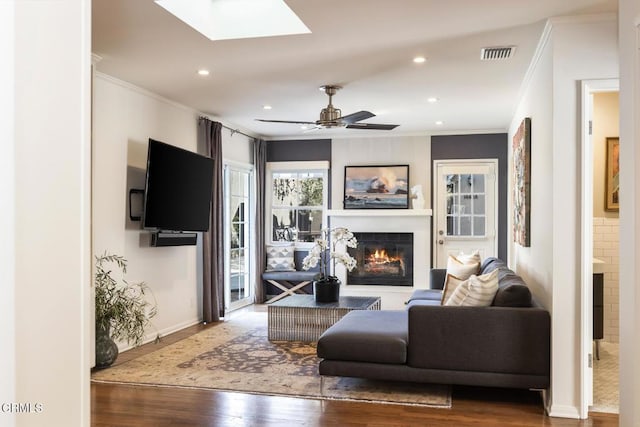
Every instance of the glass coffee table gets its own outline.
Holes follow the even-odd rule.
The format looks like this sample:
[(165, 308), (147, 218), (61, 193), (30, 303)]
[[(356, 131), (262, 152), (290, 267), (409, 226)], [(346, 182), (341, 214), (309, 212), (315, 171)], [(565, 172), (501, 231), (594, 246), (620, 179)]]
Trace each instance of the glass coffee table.
[(322, 333), (350, 311), (355, 310), (381, 310), (381, 297), (364, 297), (348, 296), (340, 297), (338, 302), (328, 303), (316, 303), (312, 295), (292, 295), (268, 305), (268, 340), (273, 341), (303, 341), (308, 342), (317, 341)]

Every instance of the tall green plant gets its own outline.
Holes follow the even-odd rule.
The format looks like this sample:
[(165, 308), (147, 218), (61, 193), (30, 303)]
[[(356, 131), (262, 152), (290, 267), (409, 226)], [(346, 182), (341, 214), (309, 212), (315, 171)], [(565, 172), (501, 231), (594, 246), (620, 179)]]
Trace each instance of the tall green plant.
[(100, 256), (96, 256), (95, 291), (96, 327), (106, 330), (110, 330), (110, 334), (113, 339), (123, 340), (132, 345), (141, 345), (145, 330), (151, 320), (157, 313), (157, 305), (154, 298), (152, 303), (145, 298), (147, 294), (153, 297), (151, 290), (144, 282), (132, 284), (123, 279), (119, 282), (112, 277), (112, 271), (106, 266), (115, 265), (120, 270), (122, 275), (126, 274), (127, 260), (121, 256), (105, 253)]

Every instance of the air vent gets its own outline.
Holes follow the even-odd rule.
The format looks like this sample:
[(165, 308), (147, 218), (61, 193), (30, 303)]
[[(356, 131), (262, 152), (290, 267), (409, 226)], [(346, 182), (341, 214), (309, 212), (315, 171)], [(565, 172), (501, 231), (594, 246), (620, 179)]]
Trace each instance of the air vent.
[(514, 46), (503, 46), (501, 47), (489, 47), (481, 49), (481, 60), (501, 60), (508, 59), (515, 53), (516, 47)]

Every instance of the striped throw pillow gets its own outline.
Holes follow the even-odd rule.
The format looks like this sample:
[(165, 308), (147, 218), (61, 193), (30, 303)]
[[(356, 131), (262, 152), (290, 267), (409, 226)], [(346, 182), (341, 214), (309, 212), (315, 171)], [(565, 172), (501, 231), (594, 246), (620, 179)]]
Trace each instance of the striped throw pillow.
[(480, 262), (474, 262), (466, 263), (462, 261), (453, 255), (449, 255), (447, 262), (446, 274), (454, 276), (461, 280), (466, 280), (472, 275), (478, 273), (480, 268)]
[(451, 296), (455, 290), (460, 284), (464, 283), (464, 281), (454, 275), (448, 274), (446, 277), (441, 299), (441, 305), (444, 305)]
[(445, 305), (450, 306), (474, 306), (483, 307), (490, 306), (499, 288), (498, 281), (498, 268), (490, 273), (479, 276), (472, 275), (469, 279), (459, 285), (448, 300), (446, 301)]

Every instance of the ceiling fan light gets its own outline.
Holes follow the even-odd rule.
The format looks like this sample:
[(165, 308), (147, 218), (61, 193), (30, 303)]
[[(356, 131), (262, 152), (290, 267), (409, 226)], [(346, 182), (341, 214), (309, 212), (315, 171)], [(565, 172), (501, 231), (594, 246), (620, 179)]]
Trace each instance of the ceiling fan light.
[(421, 64), (426, 62), (426, 58), (423, 56), (417, 56), (413, 58), (413, 62), (417, 64)]

